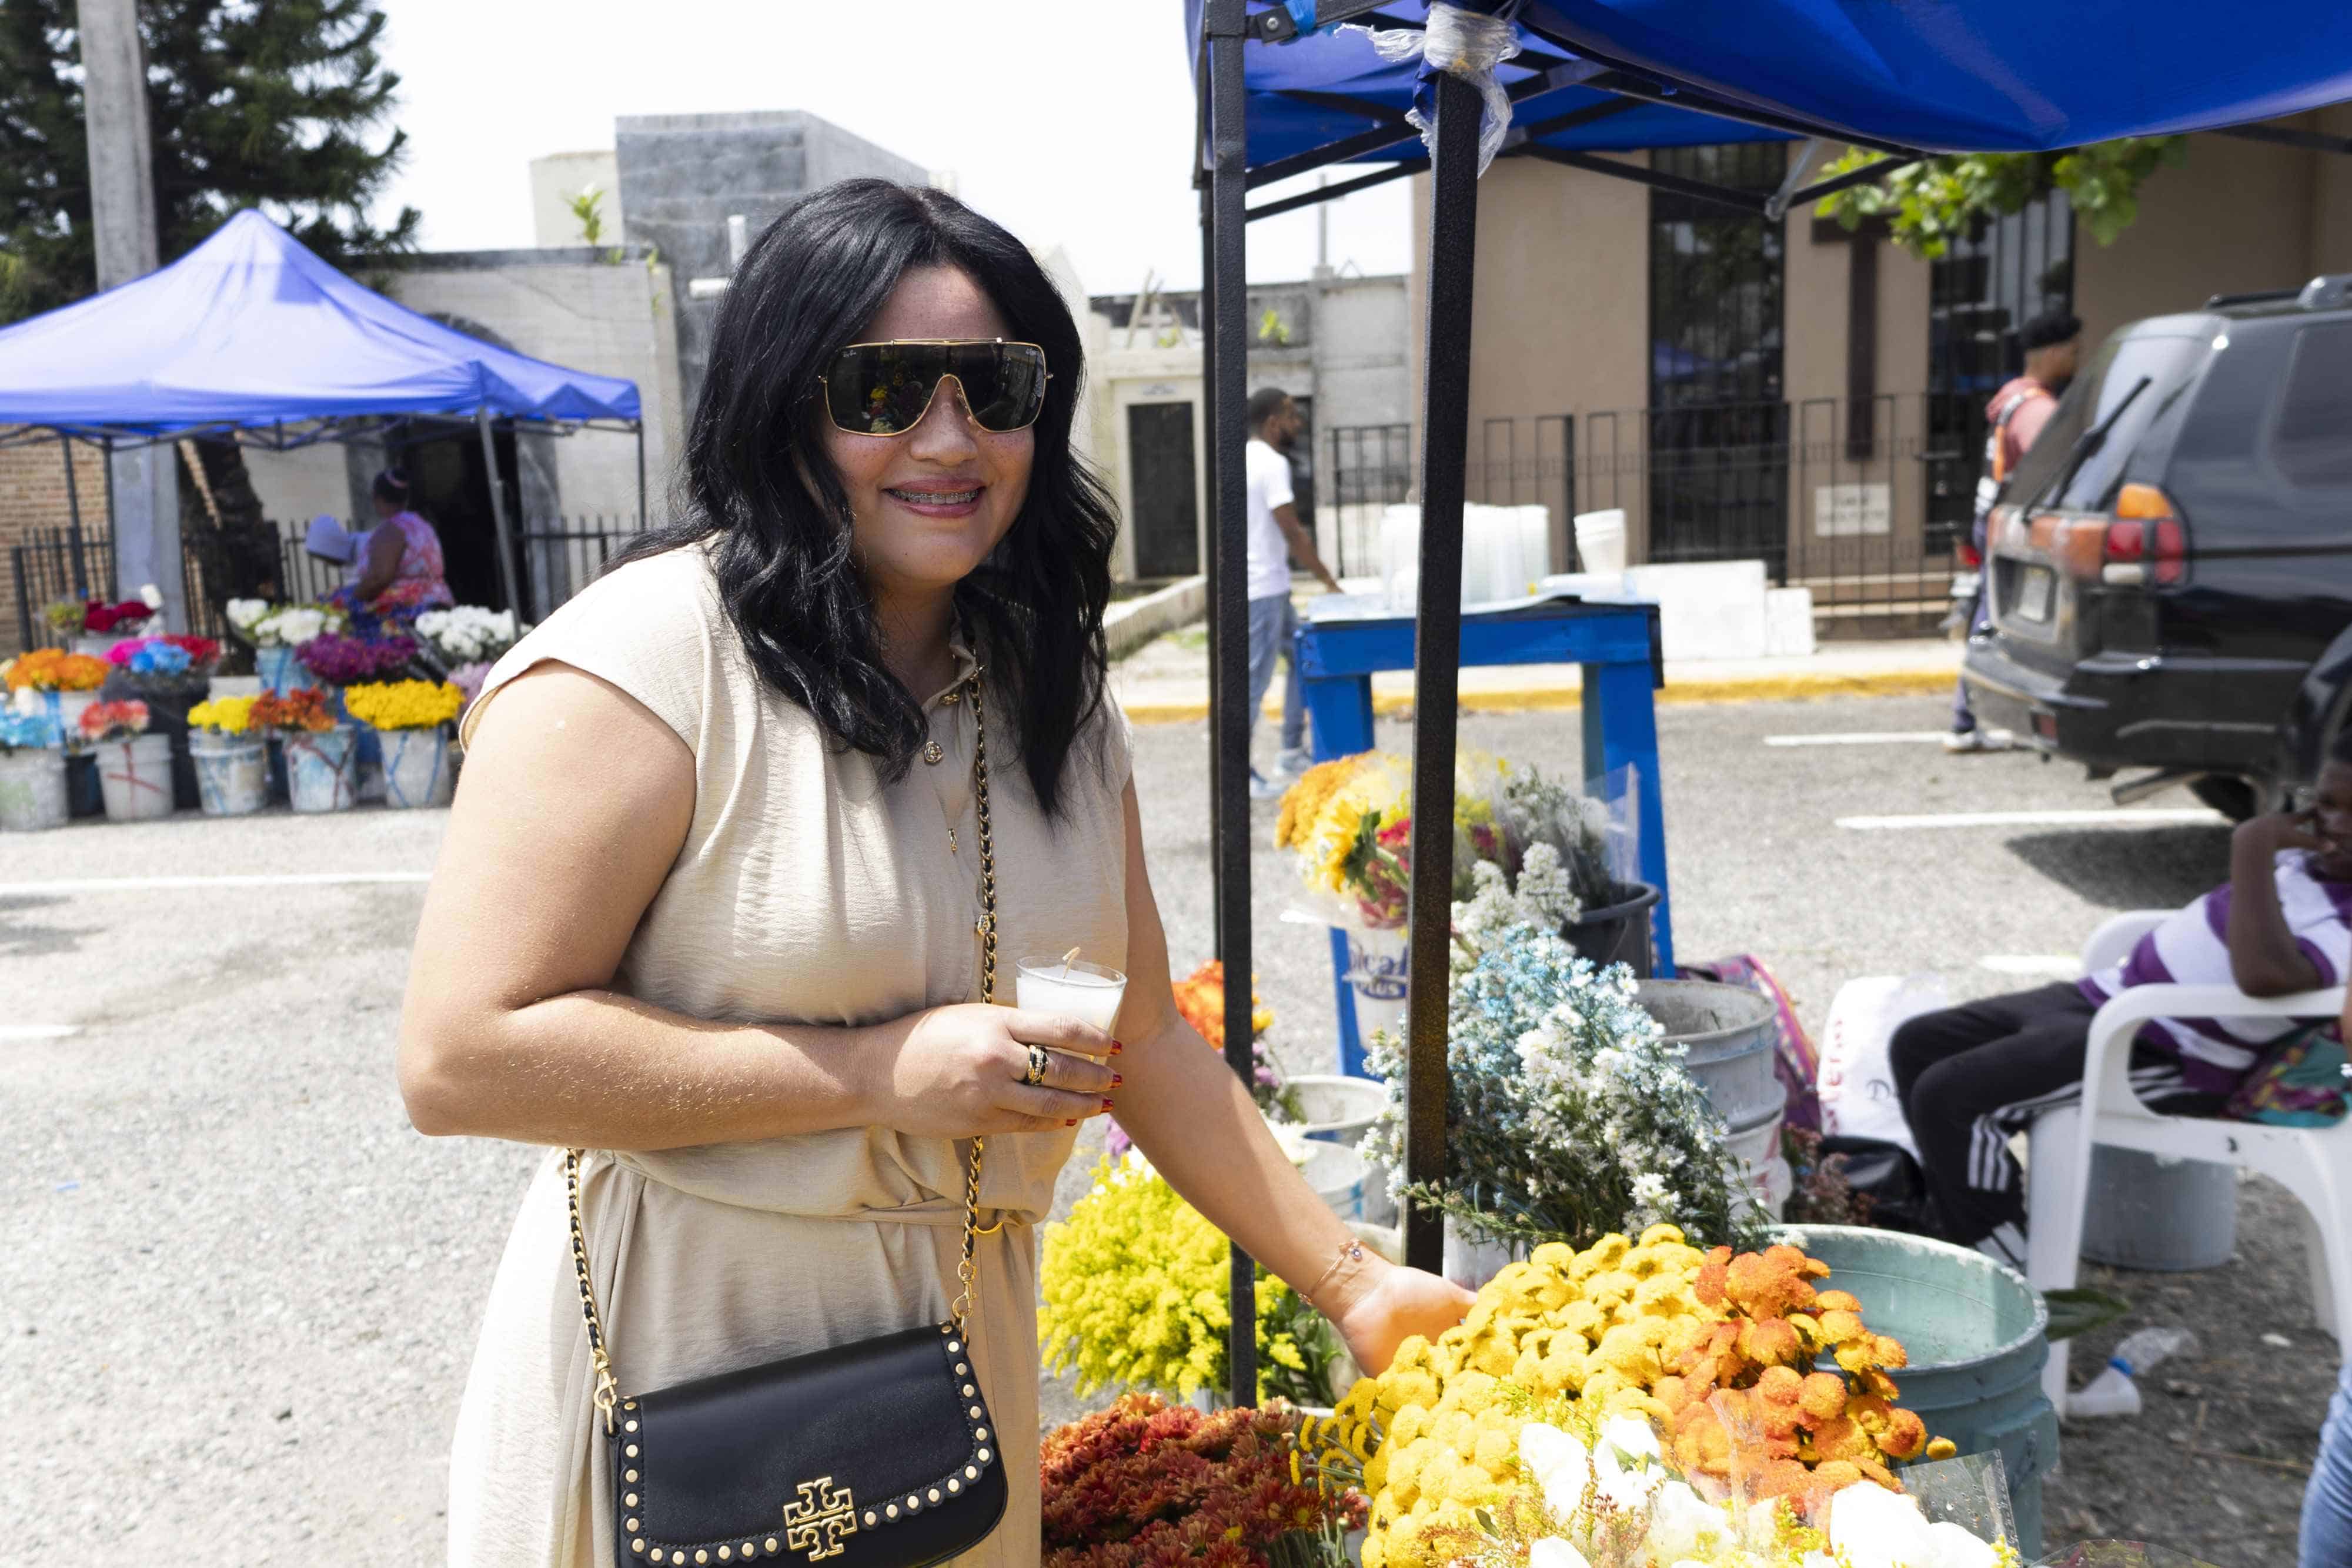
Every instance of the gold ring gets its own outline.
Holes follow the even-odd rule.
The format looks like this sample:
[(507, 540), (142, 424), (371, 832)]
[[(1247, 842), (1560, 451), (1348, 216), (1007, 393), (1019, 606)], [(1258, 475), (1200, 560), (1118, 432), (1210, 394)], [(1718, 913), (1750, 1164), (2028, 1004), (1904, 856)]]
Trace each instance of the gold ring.
[(1028, 1045), (1029, 1065), (1023, 1082), (1029, 1086), (1043, 1086), (1048, 1064), (1048, 1051), (1043, 1047), (1034, 1043)]

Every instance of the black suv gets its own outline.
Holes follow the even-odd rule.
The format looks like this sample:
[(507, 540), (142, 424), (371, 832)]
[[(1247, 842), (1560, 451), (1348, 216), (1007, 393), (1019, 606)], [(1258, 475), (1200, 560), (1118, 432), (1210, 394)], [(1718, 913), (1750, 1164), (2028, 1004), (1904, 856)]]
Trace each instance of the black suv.
[(2069, 390), (2010, 481), (1990, 522), (1986, 567), (1993, 630), (1969, 648), (1964, 676), (1979, 717), (2106, 779), (2129, 767), (2153, 769), (2115, 787), (2121, 802), (2182, 783), (2234, 818), (2275, 806), (2291, 788), (2309, 781), (2352, 701), (2352, 274), (2272, 295), (2217, 297), (2201, 311), (2140, 320), (2116, 332)]

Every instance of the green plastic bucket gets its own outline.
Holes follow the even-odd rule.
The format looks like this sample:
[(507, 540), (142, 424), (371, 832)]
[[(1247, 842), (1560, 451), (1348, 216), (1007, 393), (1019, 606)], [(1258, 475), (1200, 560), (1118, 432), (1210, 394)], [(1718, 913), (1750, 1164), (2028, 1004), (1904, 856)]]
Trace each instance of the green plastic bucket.
[(1860, 1301), (1863, 1319), (1873, 1332), (1895, 1336), (1907, 1348), (1908, 1366), (1893, 1374), (1900, 1390), (1899, 1405), (1918, 1413), (1931, 1436), (1950, 1438), (1962, 1454), (1999, 1450), (2005, 1465), (2020, 1539), (2014, 1543), (2028, 1562), (2041, 1554), (2042, 1540), (2042, 1478), (2057, 1462), (2058, 1419), (2040, 1384), (2047, 1354), (2047, 1306), (2020, 1274), (1970, 1249), (1896, 1232), (1849, 1227), (1798, 1226), (1786, 1228), (1807, 1253), (1831, 1266), (1831, 1276), (1816, 1287), (1846, 1291)]

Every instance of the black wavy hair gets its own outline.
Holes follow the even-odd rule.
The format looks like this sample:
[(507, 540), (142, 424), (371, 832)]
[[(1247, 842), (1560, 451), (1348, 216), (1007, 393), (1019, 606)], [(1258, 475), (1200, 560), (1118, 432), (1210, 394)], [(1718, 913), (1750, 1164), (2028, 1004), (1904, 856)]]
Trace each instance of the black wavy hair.
[(383, 469), (374, 476), (372, 484), (372, 494), (376, 500), (391, 504), (405, 504), (410, 492), (410, 481), (404, 469), (394, 466)]
[(1050, 373), (1024, 503), (1002, 543), (956, 591), (957, 608), (990, 674), (992, 718), (1007, 719), (1035, 798), (1050, 818), (1059, 814), (1070, 754), (1103, 704), (1108, 660), (1103, 630), (1117, 519), (1109, 492), (1070, 445), (1071, 428), (1084, 371), (1080, 335), (1058, 289), (1019, 239), (941, 191), (856, 178), (801, 197), (759, 235), (736, 270), (716, 317), (706, 373), (683, 455), (683, 519), (642, 539), (623, 560), (708, 540), (726, 611), (761, 678), (815, 716), (839, 744), (876, 758), (886, 780), (901, 779), (929, 736), (922, 704), (885, 666), (872, 599), (853, 555), (849, 502), (823, 449), (819, 373), (834, 351), (860, 339), (910, 268), (948, 265), (968, 274), (1004, 318), (1011, 340), (1039, 344)]

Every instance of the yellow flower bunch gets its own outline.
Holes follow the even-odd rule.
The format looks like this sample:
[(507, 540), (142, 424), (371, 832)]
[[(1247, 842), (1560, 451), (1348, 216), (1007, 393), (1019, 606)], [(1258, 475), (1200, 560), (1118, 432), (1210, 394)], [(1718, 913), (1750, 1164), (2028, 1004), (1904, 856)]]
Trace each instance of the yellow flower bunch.
[[(1894, 1410), (1882, 1367), (1901, 1365), (1901, 1345), (1863, 1329), (1847, 1296), (1813, 1292), (1805, 1278), (1822, 1266), (1789, 1247), (1732, 1260), (1727, 1248), (1703, 1254), (1673, 1225), (1653, 1226), (1634, 1240), (1612, 1233), (1582, 1251), (1551, 1242), (1507, 1266), (1481, 1290), (1465, 1321), (1435, 1340), (1408, 1338), (1385, 1373), (1355, 1385), (1330, 1419), (1314, 1425), (1303, 1439), (1332, 1468), (1358, 1465), (1372, 1506), (1363, 1568), (1436, 1568), (1480, 1508), (1507, 1511), (1538, 1494), (1518, 1463), (1518, 1434), (1537, 1411), (1568, 1409), (1588, 1426), (1625, 1415), (1692, 1435), (1676, 1457), (1689, 1474), (1721, 1474), (1723, 1432), (1688, 1415), (1702, 1381), (1749, 1402), (1776, 1400), (1803, 1345), (1832, 1345), (1861, 1390), (1850, 1397), (1842, 1375), (1798, 1380), (1805, 1404), (1755, 1462), (1789, 1467), (1756, 1495), (1789, 1494), (1813, 1484), (1812, 1467), (1846, 1460), (1823, 1480), (1884, 1479), (1883, 1458), (1948, 1456), (1949, 1444), (1928, 1446), (1914, 1415)], [(1766, 1353), (1748, 1362), (1738, 1357), (1740, 1345)], [(1865, 1464), (1861, 1448), (1881, 1443)]]
[(190, 709), (187, 716), (190, 727), (225, 735), (244, 735), (251, 727), (252, 709), (259, 698), (253, 695), (215, 699), (197, 704)]
[(455, 684), (409, 680), (348, 686), (343, 693), (344, 701), (353, 717), (379, 730), (429, 728), (455, 720), (465, 703), (463, 691)]
[[(1136, 1153), (1122, 1162), (1099, 1165), (1092, 1190), (1074, 1205), (1067, 1220), (1045, 1227), (1041, 1276), (1040, 1344), (1050, 1371), (1076, 1371), (1081, 1396), (1112, 1385), (1174, 1391), (1181, 1398), (1225, 1380), (1230, 1243)], [(1270, 1384), (1275, 1367), (1305, 1375), (1307, 1364), (1295, 1336), (1278, 1326), (1295, 1318), (1287, 1285), (1262, 1272), (1255, 1287), (1259, 1352)]]

